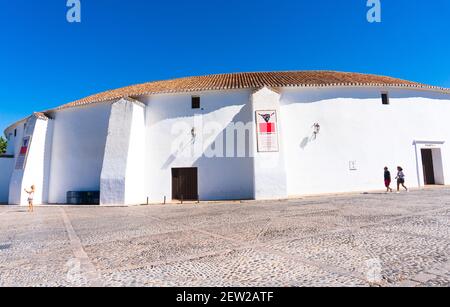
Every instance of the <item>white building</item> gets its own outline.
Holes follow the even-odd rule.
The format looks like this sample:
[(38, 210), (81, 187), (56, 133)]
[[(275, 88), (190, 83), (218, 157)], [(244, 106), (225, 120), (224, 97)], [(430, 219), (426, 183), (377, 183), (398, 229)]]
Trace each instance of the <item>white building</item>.
[(138, 204), (176, 199), (224, 200), (231, 199), (274, 199), (310, 194), (365, 191), (383, 189), (383, 168), (388, 165), (395, 178), (395, 169), (399, 164), (404, 168), (408, 186), (421, 187), (427, 184), (445, 184), (450, 182), (450, 120), (450, 90), (382, 76), (321, 71), (305, 72), (242, 73), (195, 77), (141, 84), (94, 95), (58, 108), (35, 114), (6, 128), (5, 134), (9, 141), (8, 156), (0, 159), (0, 202), (25, 205), (27, 196), (23, 189), (34, 184), (36, 188), (35, 203), (68, 203), (68, 192), (100, 192), (100, 204)]

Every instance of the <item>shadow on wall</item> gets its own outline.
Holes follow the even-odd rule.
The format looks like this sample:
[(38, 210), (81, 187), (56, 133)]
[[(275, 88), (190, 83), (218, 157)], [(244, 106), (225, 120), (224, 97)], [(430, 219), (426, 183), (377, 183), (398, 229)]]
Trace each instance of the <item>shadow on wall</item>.
[[(253, 154), (253, 146), (252, 148), (253, 136), (249, 130), (253, 128), (253, 112), (251, 103), (245, 103), (236, 112), (230, 115), (229, 120), (223, 123), (226, 127), (214, 132), (215, 137), (205, 136), (202, 139), (208, 142), (199, 147), (201, 151), (191, 159), (186, 159), (184, 167), (196, 167), (198, 170), (198, 192), (201, 199), (214, 200), (252, 199), (254, 192), (254, 170), (252, 154)], [(185, 153), (189, 152), (196, 145), (196, 138), (194, 134), (190, 139), (185, 141), (181, 146), (168, 156), (161, 166), (161, 170), (168, 170), (176, 165), (180, 167), (176, 162)], [(234, 133), (233, 143), (227, 141), (227, 133), (231, 128)], [(245, 134), (241, 129), (246, 128)], [(221, 110), (215, 109), (214, 113)], [(242, 144), (246, 144), (244, 149)]]
[[(232, 157), (227, 157), (227, 158), (233, 158), (237, 159), (246, 158), (250, 158), (252, 154), (252, 143), (253, 141), (251, 131), (245, 131), (245, 157), (239, 157), (238, 155), (241, 150), (239, 150), (239, 145), (243, 144), (239, 140), (239, 132), (237, 131), (234, 132), (233, 144), (227, 144), (226, 139), (227, 130), (236, 127), (236, 124), (242, 123), (247, 124), (253, 121), (251, 104), (248, 103), (242, 107), (242, 108), (231, 120), (227, 126), (220, 132), (214, 141), (209, 144), (207, 148), (215, 148), (216, 144), (223, 143), (223, 148), (222, 157), (218, 157), (212, 158), (214, 159), (226, 157), (226, 153), (228, 152), (227, 150), (232, 148), (234, 149)], [(210, 159), (204, 153), (201, 158), (197, 159), (193, 165), (198, 165), (199, 161), (203, 159)], [(251, 125), (246, 127), (252, 127)], [(232, 146), (229, 148), (227, 146)]]
[(300, 148), (304, 150), (308, 145), (310, 142), (310, 137), (305, 137), (300, 144)]
[[(206, 159), (217, 159), (232, 158), (236, 159), (245, 158), (249, 158), (252, 152), (252, 148), (251, 144), (252, 140), (252, 136), (248, 130), (245, 133), (245, 157), (238, 157), (238, 153), (240, 152), (238, 145), (239, 140), (238, 138), (239, 132), (235, 131), (234, 136), (234, 144), (227, 146), (232, 146), (234, 149), (234, 155), (231, 157), (226, 157), (227, 149), (226, 136), (228, 129), (236, 127), (236, 124), (245, 124), (250, 123), (253, 121), (251, 105), (247, 102), (240, 110), (230, 121), (228, 125), (223, 129), (211, 143), (204, 146), (205, 150), (212, 149), (216, 149), (217, 144), (223, 144), (220, 156), (211, 158), (206, 156), (205, 152), (194, 162), (194, 166), (199, 164), (199, 161)], [(189, 141), (184, 144), (168, 157), (161, 167), (164, 170), (170, 168), (174, 162), (178, 159), (180, 155), (191, 147), (195, 145), (196, 140), (193, 136)]]
[[(246, 104), (250, 99), (249, 89), (243, 89), (241, 90), (230, 90), (228, 95), (224, 95), (222, 91), (213, 91), (172, 94), (162, 95), (155, 97), (148, 97), (147, 95), (137, 96), (135, 98), (143, 103), (147, 106), (148, 120), (149, 122), (148, 127), (150, 128), (156, 125), (160, 122), (174, 119), (183, 120), (194, 116), (197, 114), (209, 114), (225, 106), (240, 105)], [(201, 96), (201, 109), (192, 109), (191, 102), (191, 96)], [(156, 114), (153, 107), (154, 99), (157, 100), (158, 110)], [(158, 107), (162, 105), (166, 106), (163, 109)], [(155, 115), (158, 119), (154, 119)]]
[[(215, 200), (230, 199), (252, 199), (254, 192), (254, 160), (252, 156), (253, 152), (253, 142), (252, 131), (246, 130), (245, 134), (238, 131), (234, 131), (233, 143), (229, 145), (226, 141), (227, 130), (236, 127), (235, 124), (240, 123), (253, 123), (252, 104), (247, 102), (243, 107), (231, 120), (225, 129), (222, 130), (211, 144), (208, 144), (208, 148), (214, 148), (220, 141), (223, 145), (223, 156), (210, 158), (203, 153), (202, 157), (198, 158), (193, 165), (199, 169), (199, 175), (200, 192), (202, 198)], [(228, 158), (226, 152), (233, 150), (233, 156)], [(242, 142), (245, 142), (245, 150), (241, 150)], [(254, 125), (247, 125), (251, 130)]]
[(46, 132), (44, 150), (43, 176), (42, 185), (42, 203), (47, 203), (49, 198), (49, 181), (51, 166), (51, 158), (53, 133), (53, 129), (54, 119), (48, 119), (48, 122)]
[(182, 147), (178, 149), (177, 150), (175, 153), (170, 154), (170, 155), (163, 165), (161, 169), (165, 170), (167, 169), (175, 162), (179, 155), (195, 143), (195, 139), (193, 137), (190, 142), (188, 142)]
[(303, 150), (305, 150), (305, 149), (308, 145), (316, 140), (318, 136), (318, 132), (313, 132), (311, 136), (303, 138), (301, 142), (299, 147)]
[(15, 159), (11, 156), (0, 156), (0, 204), (7, 204), (8, 202), (9, 190), (10, 181), (11, 177), (15, 164)]
[(352, 87), (346, 88), (340, 87), (342, 88), (321, 88), (295, 89), (289, 89), (283, 92), (280, 100), (283, 105), (286, 105), (296, 103), (312, 103), (326, 100), (341, 99), (381, 99), (381, 92), (388, 90), (390, 99), (403, 98), (421, 98), (441, 100), (450, 100), (450, 95), (437, 92), (428, 92), (407, 88), (356, 88)]

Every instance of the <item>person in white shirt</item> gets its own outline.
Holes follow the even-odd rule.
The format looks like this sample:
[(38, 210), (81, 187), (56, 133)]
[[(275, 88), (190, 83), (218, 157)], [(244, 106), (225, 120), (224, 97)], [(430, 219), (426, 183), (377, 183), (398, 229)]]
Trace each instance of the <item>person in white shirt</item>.
[(398, 166), (397, 169), (398, 171), (396, 179), (397, 179), (397, 193), (399, 193), (400, 189), (400, 184), (408, 193), (408, 189), (405, 185), (405, 175), (402, 167)]
[(29, 206), (28, 208), (28, 212), (32, 212), (34, 211), (33, 204), (34, 199), (35, 187), (36, 186), (32, 185), (30, 190), (25, 189), (24, 191), (28, 194), (28, 202)]

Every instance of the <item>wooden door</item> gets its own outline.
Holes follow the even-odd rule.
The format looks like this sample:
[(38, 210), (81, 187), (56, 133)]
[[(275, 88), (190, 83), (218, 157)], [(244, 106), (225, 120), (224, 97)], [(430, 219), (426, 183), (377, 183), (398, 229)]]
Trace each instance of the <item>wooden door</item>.
[(172, 171), (172, 199), (177, 200), (198, 200), (198, 168), (173, 168)]
[(423, 149), (421, 150), (422, 156), (422, 160), (424, 177), (424, 181), (425, 185), (434, 185), (435, 183), (434, 167), (433, 162), (432, 150), (430, 149)]

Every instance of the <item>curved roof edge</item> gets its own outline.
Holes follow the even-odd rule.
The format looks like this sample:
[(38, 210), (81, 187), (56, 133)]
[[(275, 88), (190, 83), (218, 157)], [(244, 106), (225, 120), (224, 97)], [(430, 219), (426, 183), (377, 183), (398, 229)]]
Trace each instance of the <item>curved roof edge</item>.
[[(126, 97), (136, 97), (144, 95), (167, 94), (175, 93), (243, 89), (252, 89), (264, 87), (277, 88), (305, 88), (328, 87), (387, 87), (417, 89), (435, 91), (450, 94), (450, 89), (384, 76), (368, 74), (331, 71), (282, 71), (278, 72), (257, 72), (241, 73), (219, 74), (189, 77), (144, 83), (107, 91), (86, 97), (75, 101), (41, 113), (41, 114), (71, 108), (120, 99)], [(23, 119), (6, 128), (5, 132), (22, 122), (27, 119)]]

